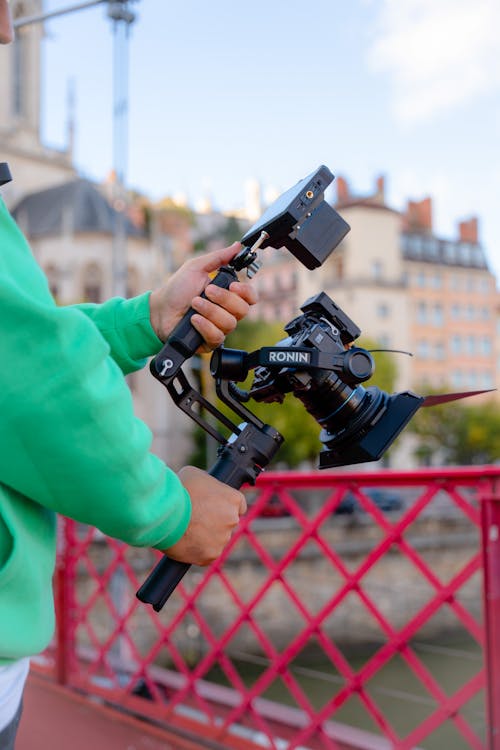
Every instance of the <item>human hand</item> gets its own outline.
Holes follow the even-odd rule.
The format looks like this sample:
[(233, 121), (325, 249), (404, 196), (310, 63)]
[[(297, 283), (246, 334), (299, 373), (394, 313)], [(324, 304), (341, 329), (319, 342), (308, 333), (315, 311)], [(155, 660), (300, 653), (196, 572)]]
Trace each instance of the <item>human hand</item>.
[(205, 472), (192, 466), (187, 466), (178, 471), (178, 476), (190, 495), (192, 508), (190, 522), (184, 535), (178, 542), (164, 551), (171, 559), (201, 566), (206, 566), (218, 558), (231, 537), (233, 530), (238, 524), (240, 516), (246, 512), (247, 506), (243, 493), (226, 485)]
[[(234, 243), (229, 247), (195, 257), (185, 262), (173, 275), (164, 286), (152, 292), (150, 296), (150, 313), (152, 326), (160, 340), (165, 341), (186, 312), (192, 306), (195, 312), (190, 321), (203, 338), (207, 349), (214, 349), (223, 342), (226, 335), (236, 328), (237, 322), (247, 315), (249, 308), (258, 300), (255, 290), (249, 283), (234, 281), (227, 290), (210, 284), (210, 273), (231, 260), (241, 248), (240, 243)], [(206, 299), (199, 296), (204, 290)]]

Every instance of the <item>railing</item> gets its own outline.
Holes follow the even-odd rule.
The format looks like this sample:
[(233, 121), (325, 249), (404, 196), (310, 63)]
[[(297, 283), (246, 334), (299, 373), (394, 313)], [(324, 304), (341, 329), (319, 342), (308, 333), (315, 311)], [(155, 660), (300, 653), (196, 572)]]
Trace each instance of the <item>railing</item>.
[(155, 559), (151, 552), (133, 549), (68, 520), (62, 523), (56, 580), (57, 640), (37, 665), (61, 683), (82, 690), (180, 732), (196, 733), (200, 747), (297, 749), (366, 750), (425, 748), (500, 750), (500, 467), (482, 467), (405, 472), (267, 473), (249, 492), (249, 511), (220, 560), (208, 569), (192, 569), (159, 615), (136, 600), (134, 593)]

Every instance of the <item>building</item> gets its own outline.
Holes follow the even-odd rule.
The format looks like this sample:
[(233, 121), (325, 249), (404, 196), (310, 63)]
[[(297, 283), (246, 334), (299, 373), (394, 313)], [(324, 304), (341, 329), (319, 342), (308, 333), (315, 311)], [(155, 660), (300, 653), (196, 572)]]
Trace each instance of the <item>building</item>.
[(412, 313), (411, 318), (410, 339), (415, 356), (412, 373), (412, 382), (435, 389), (474, 390), (495, 388), (498, 381), (496, 350), (496, 310), (498, 299), (495, 277), (488, 267), (487, 260), (478, 238), (478, 223), (476, 217), (458, 224), (458, 236), (452, 240), (439, 238), (432, 232), (432, 201), (428, 198), (418, 204), (410, 202), (403, 220), (403, 229), (400, 241)]
[(500, 385), (498, 354), (496, 350), (496, 312), (498, 308), (498, 295), (495, 276), (489, 268), (484, 251), (479, 241), (477, 218), (459, 222), (457, 237), (450, 239), (439, 238), (433, 231), (431, 198), (418, 202), (409, 201), (405, 212), (396, 211), (386, 204), (384, 177), (378, 177), (374, 194), (360, 197), (352, 194), (345, 178), (338, 177), (336, 209), (351, 226), (351, 231), (321, 267), (311, 272), (305, 269), (286, 251), (275, 252), (265, 263), (256, 280), (261, 300), (253, 315), (285, 322), (297, 314), (304, 300), (320, 291), (325, 291), (360, 327), (363, 334), (382, 348), (411, 352), (411, 357), (397, 354), (397, 391), (412, 388), (418, 391), (491, 389)]
[[(70, 110), (68, 114), (66, 148), (59, 151), (45, 146), (40, 139), (41, 73), (41, 44), (43, 33), (43, 24), (33, 24), (17, 30), (14, 44), (0, 48), (0, 145), (2, 161), (7, 161), (15, 178), (1, 193), (9, 206), (13, 205), (26, 193), (56, 185), (75, 178), (76, 171), (72, 162), (73, 130)], [(13, 18), (40, 15), (43, 11), (43, 0), (11, 0)]]

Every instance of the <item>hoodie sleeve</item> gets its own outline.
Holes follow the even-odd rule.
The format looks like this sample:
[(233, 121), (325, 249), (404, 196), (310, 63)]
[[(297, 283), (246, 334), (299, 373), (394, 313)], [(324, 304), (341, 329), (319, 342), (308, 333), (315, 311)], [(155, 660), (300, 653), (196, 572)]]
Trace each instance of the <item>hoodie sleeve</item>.
[(98, 329), (110, 347), (110, 354), (125, 375), (137, 370), (144, 366), (148, 357), (154, 356), (163, 347), (163, 342), (159, 339), (151, 326), (149, 301), (150, 291), (131, 299), (113, 298), (101, 304), (85, 303), (73, 306), (88, 317)]
[(2, 322), (0, 384), (0, 480), (22, 495), (49, 509), (97, 527), (107, 534), (136, 546), (151, 546), (163, 550), (179, 540), (188, 525), (191, 507), (189, 496), (176, 474), (151, 452), (152, 436), (147, 426), (134, 415), (132, 399), (122, 373), (133, 368), (159, 344), (150, 327), (147, 295), (131, 300), (115, 300), (97, 310), (56, 307), (50, 299), (36, 298), (4, 279), (0, 284), (2, 299)]

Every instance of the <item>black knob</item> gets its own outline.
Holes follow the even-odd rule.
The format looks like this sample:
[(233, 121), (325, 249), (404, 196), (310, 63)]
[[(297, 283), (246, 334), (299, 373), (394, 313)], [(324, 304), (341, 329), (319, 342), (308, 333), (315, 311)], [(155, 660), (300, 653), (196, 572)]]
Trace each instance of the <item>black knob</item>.
[(343, 372), (344, 374), (344, 381), (348, 383), (359, 383), (368, 380), (372, 375), (375, 368), (374, 361), (370, 353), (363, 349), (354, 347), (346, 351), (344, 358)]

